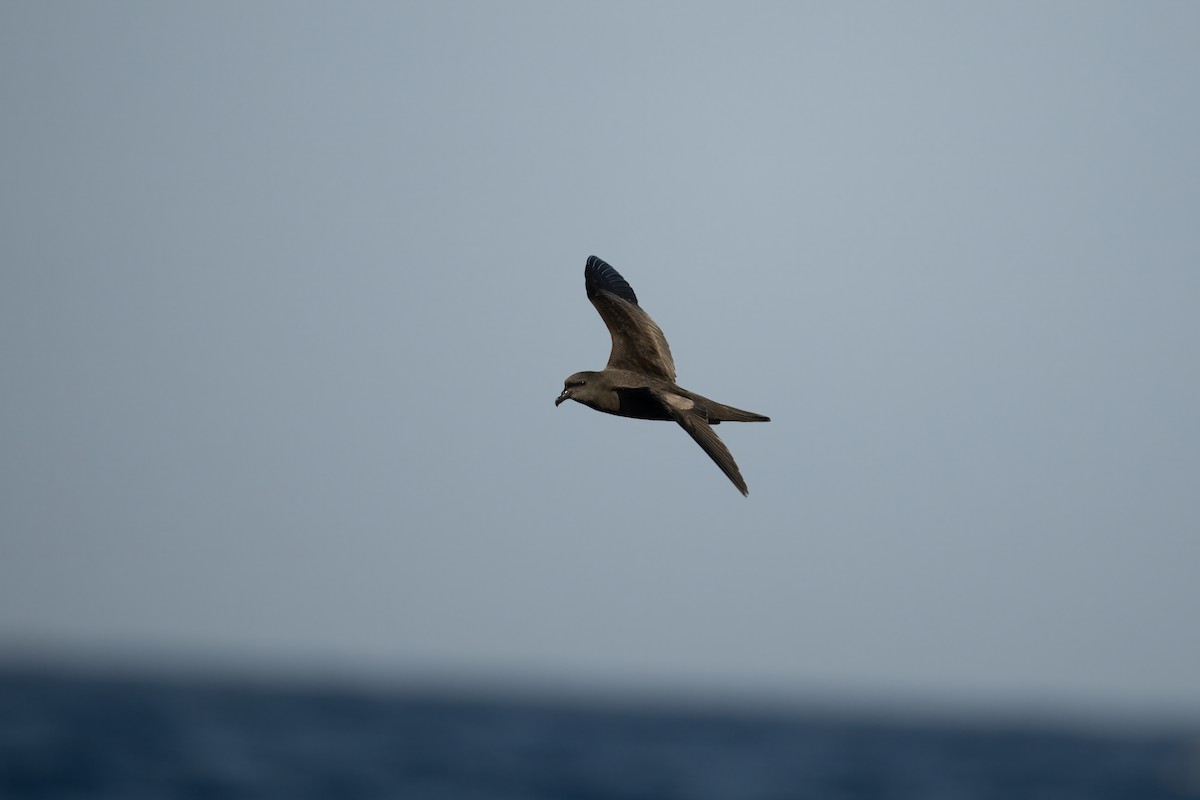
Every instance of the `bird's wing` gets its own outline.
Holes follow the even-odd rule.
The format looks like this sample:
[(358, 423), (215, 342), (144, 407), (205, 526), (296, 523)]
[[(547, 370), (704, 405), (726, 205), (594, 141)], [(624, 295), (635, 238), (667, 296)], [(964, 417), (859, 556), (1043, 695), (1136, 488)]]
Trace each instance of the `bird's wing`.
[(675, 368), (668, 344), (662, 331), (639, 305), (633, 289), (612, 266), (596, 256), (589, 256), (585, 268), (585, 284), (588, 297), (609, 329), (612, 341), (612, 351), (606, 368), (626, 370), (645, 374), (672, 382), (675, 380)]
[(748, 495), (748, 488), (730, 452), (708, 422), (706, 409), (691, 399), (678, 394), (662, 391), (654, 391), (674, 419), (702, 448), (741, 492), (744, 496)]

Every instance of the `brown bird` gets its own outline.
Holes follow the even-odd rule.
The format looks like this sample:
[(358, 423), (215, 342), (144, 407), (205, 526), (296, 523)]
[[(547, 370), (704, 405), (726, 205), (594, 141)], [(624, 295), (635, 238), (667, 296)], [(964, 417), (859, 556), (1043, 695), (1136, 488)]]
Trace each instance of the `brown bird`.
[(601, 412), (647, 420), (674, 420), (697, 442), (744, 495), (748, 495), (748, 488), (730, 452), (711, 427), (723, 421), (766, 422), (768, 417), (724, 405), (682, 388), (675, 383), (675, 365), (663, 332), (639, 305), (633, 289), (612, 266), (596, 256), (589, 256), (585, 268), (586, 294), (608, 327), (612, 341), (611, 355), (604, 370), (578, 372), (567, 378), (555, 405), (571, 399)]

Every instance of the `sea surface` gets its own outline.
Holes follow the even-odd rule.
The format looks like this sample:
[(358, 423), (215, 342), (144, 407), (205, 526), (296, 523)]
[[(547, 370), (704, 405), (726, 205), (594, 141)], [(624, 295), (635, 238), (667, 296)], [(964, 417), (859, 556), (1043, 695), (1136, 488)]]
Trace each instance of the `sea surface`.
[(1089, 798), (1136, 800), (1200, 797), (1200, 743), (1176, 731), (1082, 730), (1046, 725), (952, 723), (791, 711), (724, 709), (503, 695), (209, 680), (101, 676), (25, 669), (0, 671), (0, 798), (111, 798), (125, 800), (176, 798), (411, 798), (415, 800), (623, 800), (945, 799), (1066, 800)]

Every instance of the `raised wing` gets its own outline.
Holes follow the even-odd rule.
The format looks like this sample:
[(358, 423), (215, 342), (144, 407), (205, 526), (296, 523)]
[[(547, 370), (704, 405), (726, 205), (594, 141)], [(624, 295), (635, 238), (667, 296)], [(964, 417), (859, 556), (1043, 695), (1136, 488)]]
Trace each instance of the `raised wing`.
[(633, 289), (613, 267), (596, 256), (589, 256), (585, 268), (585, 284), (588, 297), (606, 324), (612, 339), (612, 350), (606, 368), (628, 370), (654, 376), (671, 382), (675, 382), (675, 369), (670, 349), (662, 331), (639, 305)]
[(744, 496), (748, 496), (748, 488), (730, 452), (708, 422), (707, 413), (704, 408), (689, 398), (675, 394), (663, 392), (656, 392), (668, 411), (678, 424), (697, 442)]

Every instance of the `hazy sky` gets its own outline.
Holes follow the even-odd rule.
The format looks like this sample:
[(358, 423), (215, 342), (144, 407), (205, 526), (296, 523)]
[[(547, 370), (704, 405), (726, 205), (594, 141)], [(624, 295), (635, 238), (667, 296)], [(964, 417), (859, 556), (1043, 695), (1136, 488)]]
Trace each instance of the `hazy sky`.
[[(175, 4), (3, 3), (0, 23), (0, 653), (33, 646), (173, 652), (406, 671), (449, 669), (611, 684), (770, 687), (781, 691), (1200, 709), (1200, 4), (1190, 3), (681, 3)], [(554, 400), (567, 374), (604, 365), (608, 335), (584, 294), (582, 265), (593, 252), (617, 266), (671, 340), (682, 386), (773, 418), (772, 423), (720, 427), (752, 490), (745, 500), (677, 425), (617, 418)]]

